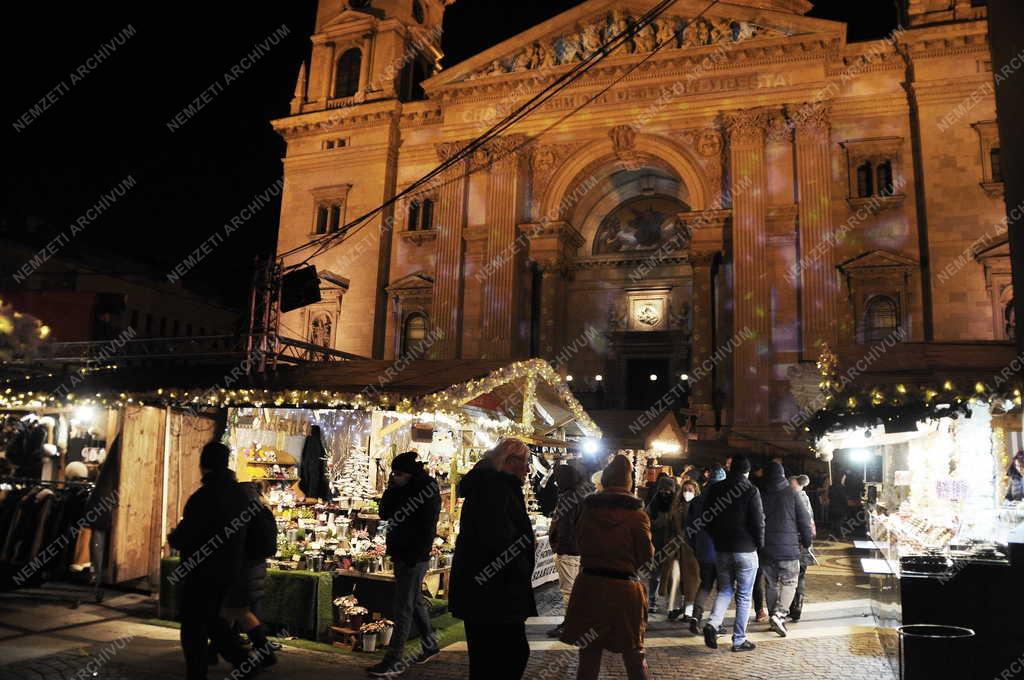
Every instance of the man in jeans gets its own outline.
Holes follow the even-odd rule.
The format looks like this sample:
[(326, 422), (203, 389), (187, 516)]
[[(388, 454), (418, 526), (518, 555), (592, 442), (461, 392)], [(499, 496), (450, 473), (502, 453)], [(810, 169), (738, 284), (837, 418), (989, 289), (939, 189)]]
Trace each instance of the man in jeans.
[(746, 629), (749, 616), (755, 575), (758, 568), (758, 550), (764, 545), (765, 523), (760, 492), (749, 482), (750, 462), (744, 454), (737, 454), (732, 457), (730, 472), (725, 481), (711, 486), (704, 504), (704, 516), (711, 516), (709, 528), (717, 555), (718, 592), (709, 622), (703, 628), (705, 643), (709, 648), (717, 648), (717, 629), (722, 625), (727, 609), (735, 594), (736, 614), (733, 630), (732, 652), (755, 650), (755, 644), (746, 639)]
[(801, 548), (810, 548), (812, 539), (811, 519), (807, 508), (789, 482), (781, 464), (774, 462), (769, 465), (761, 488), (765, 519), (765, 539), (761, 554), (762, 569), (765, 577), (767, 605), (770, 613), (769, 625), (779, 636), (785, 637), (787, 633), (785, 622), (796, 593), (800, 569)]
[[(439, 653), (437, 642), (429, 621), (429, 613), (422, 597), (421, 590), (435, 536), (441, 505), (438, 485), (426, 472), (423, 465), (416, 460), (416, 452), (410, 451), (397, 455), (392, 463), (392, 471), (388, 487), (379, 504), (380, 519), (388, 521), (387, 552), (392, 558), (395, 576), (394, 627), (393, 635), (383, 660), (368, 669), (370, 675), (376, 677), (395, 677), (403, 672), (413, 663), (424, 663)], [(422, 650), (416, 657), (406, 660), (402, 658), (403, 650), (413, 623), (420, 634)]]

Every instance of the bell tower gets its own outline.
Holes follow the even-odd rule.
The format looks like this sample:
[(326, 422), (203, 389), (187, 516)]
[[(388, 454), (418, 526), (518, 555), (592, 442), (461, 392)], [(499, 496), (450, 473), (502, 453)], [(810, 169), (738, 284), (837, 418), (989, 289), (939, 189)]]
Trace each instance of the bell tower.
[(293, 114), (352, 106), (367, 102), (397, 98), (405, 102), (425, 98), (420, 84), (440, 69), (442, 26), (445, 8), (455, 0), (319, 0), (309, 73), (304, 67), (300, 72), (292, 107)]

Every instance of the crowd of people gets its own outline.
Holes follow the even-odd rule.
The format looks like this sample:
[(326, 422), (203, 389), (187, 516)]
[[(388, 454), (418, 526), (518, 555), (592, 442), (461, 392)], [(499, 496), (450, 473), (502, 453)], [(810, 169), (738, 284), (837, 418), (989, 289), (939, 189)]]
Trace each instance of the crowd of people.
[[(650, 678), (644, 651), (648, 617), (662, 611), (712, 648), (718, 648), (727, 609), (736, 602), (730, 649), (742, 653), (756, 648), (746, 635), (751, 611), (780, 636), (787, 636), (787, 625), (800, 620), (805, 596), (804, 583), (815, 526), (806, 476), (786, 477), (781, 461), (772, 461), (752, 481), (750, 460), (738, 454), (694, 477), (661, 475), (641, 497), (635, 492), (633, 463), (624, 455), (614, 456), (593, 481), (578, 461), (558, 465), (552, 473), (558, 494), (548, 531), (565, 611), (564, 621), (547, 634), (579, 649), (578, 679), (596, 680), (605, 650), (622, 656), (629, 680)], [(212, 442), (201, 453), (202, 486), (187, 501), (182, 520), (168, 538), (182, 556), (179, 576), (183, 582), (181, 641), (189, 680), (205, 680), (208, 667), (221, 656), (235, 668), (232, 677), (242, 680), (277, 662), (259, 615), (267, 559), (276, 549), (276, 524), (256, 485), (238, 482), (228, 467), (228, 448)], [(449, 610), (465, 624), (470, 680), (522, 678), (530, 657), (525, 621), (538, 615), (533, 586), (536, 541), (524, 493), (531, 453), (523, 442), (509, 438), (499, 443), (458, 482), (457, 493), (463, 500), (450, 580)], [(412, 451), (394, 457), (389, 484), (379, 504), (381, 518), (388, 521), (387, 550), (395, 566), (394, 633), (382, 660), (366, 670), (374, 677), (395, 677), (440, 653), (421, 592), (441, 508), (440, 490)], [(409, 656), (403, 651), (414, 628), (421, 642), (419, 651)], [(245, 632), (252, 643), (250, 651), (243, 648), (238, 633)]]
[[(576, 463), (560, 465), (552, 474), (559, 492), (549, 533), (565, 609), (565, 620), (547, 634), (579, 649), (578, 679), (593, 680), (599, 676), (603, 651), (621, 655), (630, 680), (649, 678), (644, 641), (649, 615), (661, 612), (658, 602), (663, 600), (666, 619), (680, 622), (713, 649), (728, 631), (723, 625), (727, 610), (735, 600), (736, 614), (732, 629), (731, 651), (744, 653), (757, 647), (746, 636), (757, 584), (762, 583), (757, 615), (782, 638), (802, 615), (806, 567), (812, 560), (811, 546), (815, 531), (811, 501), (804, 490), (811, 481), (804, 475), (787, 477), (780, 461), (773, 461), (750, 480), (751, 464), (745, 455), (736, 455), (697, 478), (684, 476), (681, 482), (666, 474), (653, 483), (644, 502), (635, 492), (631, 460), (618, 454), (604, 467), (596, 488)], [(460, 483), (458, 491), (464, 501), (452, 572), (450, 610), (466, 624), (471, 679), (522, 678), (529, 656), (525, 621), (537, 613), (531, 581), (536, 547), (523, 493), (530, 453), (523, 443), (507, 439), (496, 446)]]

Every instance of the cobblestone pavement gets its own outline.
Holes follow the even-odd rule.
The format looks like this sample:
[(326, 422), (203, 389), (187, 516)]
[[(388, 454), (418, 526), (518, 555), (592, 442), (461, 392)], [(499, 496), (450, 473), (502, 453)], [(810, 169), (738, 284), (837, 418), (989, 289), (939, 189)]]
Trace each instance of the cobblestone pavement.
[[(822, 568), (809, 572), (809, 601), (803, 621), (790, 627), (790, 636), (781, 640), (762, 624), (750, 623), (750, 638), (759, 645), (755, 652), (735, 654), (728, 650), (727, 637), (719, 650), (709, 650), (681, 624), (665, 621), (664, 615), (653, 615), (648, 634), (648, 656), (652, 678), (735, 680), (745, 679), (786, 680), (814, 680), (865, 677), (874, 680), (891, 680), (894, 676), (882, 652), (869, 612), (866, 590), (852, 572), (848, 546), (833, 544), (818, 548)], [(117, 680), (143, 678), (159, 680), (184, 677), (177, 630), (141, 623), (147, 601), (139, 595), (122, 595), (100, 604), (83, 604), (75, 609), (58, 602), (46, 602), (15, 595), (0, 596), (0, 680)], [(528, 622), (532, 653), (526, 676), (530, 680), (575, 677), (576, 651), (546, 637), (544, 632), (561, 619), (560, 595), (553, 583), (537, 592), (543, 617)], [(280, 655), (280, 663), (261, 677), (285, 680), (325, 676), (344, 680), (367, 677), (363, 669), (380, 659), (379, 655), (341, 655), (286, 648)], [(435, 662), (411, 669), (404, 678), (467, 678), (468, 662), (463, 642), (447, 647)], [(626, 678), (620, 658), (606, 653), (601, 679)], [(210, 671), (211, 680), (222, 678), (229, 670), (223, 665)]]

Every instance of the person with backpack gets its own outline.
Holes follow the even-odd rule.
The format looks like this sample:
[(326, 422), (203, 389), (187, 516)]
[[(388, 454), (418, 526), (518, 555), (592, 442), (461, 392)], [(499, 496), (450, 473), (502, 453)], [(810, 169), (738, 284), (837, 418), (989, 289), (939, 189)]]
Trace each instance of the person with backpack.
[[(277, 526), (275, 518), (263, 496), (263, 490), (255, 481), (239, 484), (249, 502), (249, 521), (246, 529), (245, 548), (245, 561), (241, 576), (232, 587), (227, 596), (224, 607), (227, 619), (248, 635), (255, 659), (264, 669), (277, 664), (277, 659), (267, 637), (267, 632), (258, 615), (260, 603), (264, 595), (267, 572), (266, 560), (277, 553)], [(215, 661), (215, 648), (211, 647), (210, 660)]]
[[(375, 677), (395, 677), (405, 671), (412, 663), (421, 664), (433, 659), (439, 652), (437, 641), (429, 621), (429, 612), (422, 596), (422, 585), (428, 566), (441, 508), (440, 490), (435, 480), (427, 474), (423, 463), (419, 462), (415, 450), (398, 454), (392, 462), (389, 484), (379, 503), (379, 517), (388, 522), (386, 549), (394, 564), (395, 582), (394, 616), (395, 624), (390, 644), (381, 662), (369, 668), (368, 673)], [(410, 660), (403, 659), (404, 648), (412, 625), (416, 626), (421, 642), (421, 652)]]

